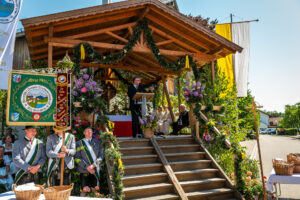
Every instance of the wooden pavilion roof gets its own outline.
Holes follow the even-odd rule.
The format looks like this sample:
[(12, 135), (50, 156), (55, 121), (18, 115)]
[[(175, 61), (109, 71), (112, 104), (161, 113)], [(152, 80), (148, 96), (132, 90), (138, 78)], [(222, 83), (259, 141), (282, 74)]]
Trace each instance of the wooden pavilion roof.
[[(121, 2), (75, 10), (21, 20), (25, 30), (30, 52), (31, 60), (48, 60), (48, 64), (52, 67), (52, 61), (49, 62), (48, 57), (53, 57), (53, 63), (63, 58), (67, 50), (72, 57), (72, 47), (81, 42), (89, 42), (99, 53), (120, 51), (128, 41), (131, 35), (132, 31), (138, 20), (147, 18), (154, 40), (159, 48), (162, 55), (169, 61), (173, 62), (183, 55), (190, 54), (199, 66), (229, 54), (242, 51), (241, 47), (229, 41), (170, 7), (157, 0), (129, 0)], [(140, 71), (151, 79), (153, 79), (162, 74), (171, 74), (176, 75), (176, 73), (163, 69), (155, 59), (147, 45), (144, 38), (142, 36), (140, 40), (122, 62), (115, 65), (110, 66), (93, 63), (82, 63), (82, 66), (89, 66), (101, 68), (118, 68), (135, 72)]]

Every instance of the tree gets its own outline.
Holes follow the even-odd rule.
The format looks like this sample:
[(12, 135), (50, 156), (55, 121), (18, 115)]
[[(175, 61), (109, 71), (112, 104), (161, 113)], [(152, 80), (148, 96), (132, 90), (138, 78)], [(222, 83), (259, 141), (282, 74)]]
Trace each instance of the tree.
[(271, 117), (283, 117), (283, 113), (275, 111), (268, 111), (264, 110), (265, 114), (266, 113)]
[(299, 128), (300, 126), (300, 102), (297, 103), (293, 105), (286, 105), (285, 107), (285, 111), (283, 115), (283, 119), (278, 123), (280, 123), (280, 127), (291, 128)]

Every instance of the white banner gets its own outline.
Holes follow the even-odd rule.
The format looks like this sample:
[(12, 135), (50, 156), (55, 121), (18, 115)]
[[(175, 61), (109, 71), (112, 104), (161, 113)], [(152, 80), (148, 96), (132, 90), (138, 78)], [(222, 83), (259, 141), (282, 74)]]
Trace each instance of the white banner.
[(0, 0), (0, 81), (0, 89), (7, 89), (8, 87), (8, 81), (9, 73), (12, 68), (13, 62), (13, 57), (15, 41), (17, 27), (19, 18), (20, 10), (22, 4), (22, 0)]
[(250, 47), (250, 23), (248, 22), (246, 23), (233, 23), (231, 29), (232, 27), (232, 42), (242, 47), (243, 49), (242, 53), (236, 52), (236, 53), (233, 57), (233, 63), (235, 76), (237, 91), (237, 97), (245, 97), (247, 96), (248, 84), (248, 71), (249, 67)]

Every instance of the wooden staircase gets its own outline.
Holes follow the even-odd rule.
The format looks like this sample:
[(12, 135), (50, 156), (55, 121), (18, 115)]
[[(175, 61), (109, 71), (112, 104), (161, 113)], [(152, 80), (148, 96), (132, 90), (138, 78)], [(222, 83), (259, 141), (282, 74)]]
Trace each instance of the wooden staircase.
[(171, 200), (179, 199), (202, 200), (225, 200), (242, 199), (241, 195), (234, 188), (220, 167), (216, 163), (204, 147), (190, 136), (147, 139), (140, 139), (136, 140), (130, 139), (119, 139), (120, 149), (124, 166), (125, 174), (123, 178), (124, 192), (125, 199), (143, 199), (160, 200), (164, 199)]

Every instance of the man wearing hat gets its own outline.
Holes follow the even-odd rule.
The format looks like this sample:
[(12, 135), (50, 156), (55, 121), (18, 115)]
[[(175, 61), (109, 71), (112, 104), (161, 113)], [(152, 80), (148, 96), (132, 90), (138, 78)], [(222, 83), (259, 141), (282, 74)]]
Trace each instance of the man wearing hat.
[(18, 140), (14, 143), (12, 154), (13, 160), (16, 170), (15, 183), (19, 185), (27, 183), (32, 182), (39, 184), (40, 177), (39, 176), (39, 172), (41, 172), (41, 169), (46, 160), (45, 155), (44, 144), (39, 139), (35, 138), (37, 131), (35, 126), (26, 126), (24, 130), (25, 130), (25, 137)]
[(47, 176), (48, 184), (55, 186), (56, 185), (60, 185), (60, 173), (61, 163), (60, 165), (61, 158), (64, 158), (64, 177), (63, 184), (68, 186), (71, 182), (71, 175), (70, 170), (74, 168), (74, 158), (73, 158), (76, 152), (76, 148), (75, 137), (71, 134), (66, 132), (65, 135), (65, 140), (63, 145), (63, 131), (58, 129), (54, 128), (55, 134), (49, 135), (47, 138), (46, 149), (46, 153), (49, 159), (48, 163)]
[(102, 145), (100, 141), (100, 140), (92, 138), (93, 132), (92, 127), (88, 127), (83, 131), (85, 138), (77, 142), (76, 145), (77, 149), (75, 157), (76, 163), (78, 163), (77, 172), (81, 173), (80, 174), (80, 179), (82, 189), (85, 186), (93, 187), (97, 186), (100, 180), (100, 173), (101, 163), (103, 158), (103, 154)]

